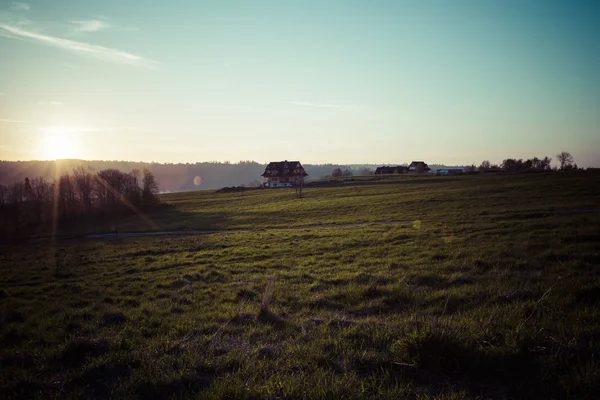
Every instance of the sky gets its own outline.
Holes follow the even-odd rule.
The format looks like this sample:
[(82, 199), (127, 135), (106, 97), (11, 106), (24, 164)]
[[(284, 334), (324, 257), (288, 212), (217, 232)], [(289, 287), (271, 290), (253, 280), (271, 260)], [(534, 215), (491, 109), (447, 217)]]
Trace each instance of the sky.
[(553, 157), (563, 149), (572, 153), (579, 166), (600, 166), (600, 1), (459, 0), (324, 1), (258, 1), (42, 0), (18, 2), (0, 0), (0, 160), (19, 160), (67, 158), (169, 162), (225, 161), (297, 159), (305, 163), (400, 163), (415, 160), (452, 165), (479, 164), (483, 159), (499, 163), (506, 158)]

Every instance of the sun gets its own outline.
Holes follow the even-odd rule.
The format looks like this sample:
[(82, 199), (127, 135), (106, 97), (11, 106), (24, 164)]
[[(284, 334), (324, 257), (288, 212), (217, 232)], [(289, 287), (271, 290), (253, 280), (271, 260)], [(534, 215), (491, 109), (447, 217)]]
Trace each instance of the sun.
[(43, 144), (42, 151), (44, 159), (53, 160), (75, 158), (78, 156), (79, 150), (75, 137), (69, 129), (61, 129), (59, 126), (54, 128), (47, 128), (43, 130)]

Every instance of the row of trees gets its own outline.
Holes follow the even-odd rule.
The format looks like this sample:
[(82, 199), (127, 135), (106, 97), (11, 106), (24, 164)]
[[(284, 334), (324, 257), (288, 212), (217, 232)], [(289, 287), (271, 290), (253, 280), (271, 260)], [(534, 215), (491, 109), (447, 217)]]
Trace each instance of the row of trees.
[(347, 168), (343, 170), (340, 168), (334, 168), (331, 174), (332, 177), (349, 177), (354, 175), (352, 170), (351, 170), (348, 168)]
[(18, 234), (26, 227), (37, 226), (54, 218), (60, 221), (76, 220), (82, 217), (98, 214), (109, 215), (144, 209), (158, 202), (158, 185), (154, 176), (148, 169), (140, 170), (135, 169), (127, 174), (116, 169), (107, 169), (97, 172), (89, 167), (80, 166), (52, 181), (48, 181), (42, 177), (27, 178), (7, 186), (0, 184), (0, 232), (6, 234)]
[[(489, 161), (485, 160), (478, 166), (473, 165), (464, 167), (464, 172), (490, 171), (494, 171), (510, 173), (537, 172), (550, 171), (562, 171), (575, 170), (579, 169), (572, 155), (568, 152), (561, 152), (556, 156), (559, 166), (551, 167), (552, 158), (546, 157), (541, 158), (535, 157), (526, 160), (509, 158), (504, 160), (501, 164), (493, 164)], [(321, 176), (321, 178), (334, 177), (349, 177), (354, 175), (353, 171), (349, 168), (344, 169), (337, 167), (328, 175)], [(374, 174), (373, 170), (369, 168), (363, 168), (357, 171), (359, 176), (370, 175)]]
[(534, 157), (528, 160), (507, 158), (499, 165), (490, 163), (490, 161), (484, 160), (478, 168), (474, 165), (465, 167), (466, 172), (493, 170), (503, 171), (510, 173), (515, 173), (531, 171), (555, 171), (559, 170), (564, 171), (578, 169), (578, 166), (574, 162), (573, 156), (568, 152), (561, 152), (556, 156), (559, 163), (558, 167), (552, 167), (551, 164), (552, 158), (546, 157), (542, 158)]
[[(347, 168), (343, 169), (338, 167), (334, 169), (329, 176), (334, 177), (344, 177), (348, 178), (349, 177), (354, 176), (354, 172), (351, 168)], [(372, 168), (364, 167), (357, 170), (357, 175), (360, 176), (372, 175), (376, 172)], [(327, 178), (327, 175), (320, 177), (323, 178)]]

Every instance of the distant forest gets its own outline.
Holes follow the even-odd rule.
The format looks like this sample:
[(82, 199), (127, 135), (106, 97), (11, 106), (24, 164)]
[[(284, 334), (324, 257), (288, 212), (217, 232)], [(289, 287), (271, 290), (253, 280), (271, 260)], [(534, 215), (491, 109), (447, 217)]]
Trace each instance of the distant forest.
[[(252, 161), (241, 161), (237, 163), (221, 162), (206, 162), (173, 164), (114, 161), (61, 160), (57, 161), (0, 161), (0, 185), (8, 185), (26, 178), (41, 177), (49, 181), (66, 172), (70, 172), (79, 166), (90, 167), (96, 172), (108, 169), (114, 169), (125, 171), (149, 169), (156, 179), (162, 192), (172, 192), (205, 189), (216, 189), (224, 187), (246, 185), (256, 185), (263, 182), (261, 175), (267, 165)], [(309, 175), (307, 179), (317, 179), (331, 175), (333, 170), (338, 168), (351, 171), (355, 175), (367, 173), (381, 165), (357, 164), (346, 165), (330, 164), (302, 164)], [(442, 166), (429, 165), (433, 168)]]

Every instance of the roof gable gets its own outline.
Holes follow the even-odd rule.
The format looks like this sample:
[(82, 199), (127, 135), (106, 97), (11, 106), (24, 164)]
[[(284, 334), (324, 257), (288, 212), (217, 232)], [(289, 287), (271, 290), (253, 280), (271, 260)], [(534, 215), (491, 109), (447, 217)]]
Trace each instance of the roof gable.
[(291, 169), (295, 168), (302, 167), (299, 161), (289, 161), (285, 160), (287, 161), (271, 162), (267, 165), (266, 169)]
[(413, 171), (417, 169), (418, 167), (423, 166), (425, 170), (430, 170), (430, 169), (426, 163), (422, 161), (412, 161), (408, 168), (409, 168), (410, 171)]
[(286, 161), (271, 162), (267, 165), (264, 172), (261, 176), (298, 176), (296, 175), (308, 176), (304, 169), (299, 161)]

